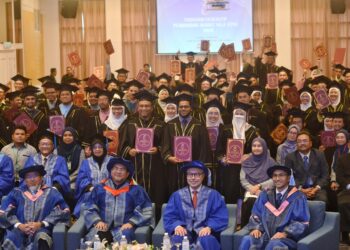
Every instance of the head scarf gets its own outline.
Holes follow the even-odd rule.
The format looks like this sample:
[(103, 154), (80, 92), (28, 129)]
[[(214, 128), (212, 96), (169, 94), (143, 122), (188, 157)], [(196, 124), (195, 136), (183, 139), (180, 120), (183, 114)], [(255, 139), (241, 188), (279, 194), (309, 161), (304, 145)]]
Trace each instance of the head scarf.
[(123, 110), (122, 114), (118, 117), (117, 118), (114, 114), (113, 116), (112, 108), (110, 108), (109, 114), (107, 120), (103, 123), (105, 124), (112, 130), (118, 130), (118, 129), (123, 122), (127, 119), (127, 115), (125, 113), (125, 108), (122, 104), (121, 106), (123, 109)]
[[(158, 103), (164, 112), (165, 112), (166, 107), (167, 103), (163, 101), (158, 98)], [(166, 89), (161, 89), (158, 94), (159, 95), (163, 92), (165, 91), (169, 93), (170, 92)]]
[(269, 177), (267, 173), (267, 169), (275, 165), (276, 165), (276, 163), (274, 159), (270, 156), (270, 153), (267, 147), (267, 145), (264, 139), (260, 137), (258, 137), (253, 140), (252, 145), (256, 142), (258, 142), (262, 145), (263, 149), (262, 153), (258, 155), (251, 154), (246, 160), (242, 162), (242, 168), (246, 175), (246, 179), (250, 184), (255, 185), (259, 184), (269, 179)]
[(326, 126), (326, 124), (325, 120), (329, 118), (326, 118), (328, 117), (324, 118), (324, 122), (323, 120), (324, 126), (324, 131), (334, 131), (334, 128), (330, 128)]
[[(291, 141), (287, 138), (281, 145), (281, 153), (280, 158), (281, 160), (280, 164), (283, 165), (286, 157), (289, 153), (294, 152), (297, 148), (296, 141)], [(299, 126), (293, 124), (288, 127), (288, 134), (292, 128), (296, 129), (298, 134), (300, 131), (300, 130)]]
[(346, 143), (343, 145), (338, 145), (337, 143), (335, 151), (333, 155), (333, 159), (332, 166), (333, 170), (336, 171), (336, 166), (339, 158), (343, 155), (348, 153), (349, 151), (348, 143), (349, 141), (349, 133), (344, 129), (340, 129), (340, 130), (336, 132), (336, 136), (341, 133), (345, 135), (346, 139)]
[[(219, 108), (215, 107), (212, 107), (208, 108), (208, 109), (206, 113), (206, 127), (219, 127), (220, 124), (223, 124), (223, 122)], [(214, 123), (210, 121), (208, 117), (209, 117), (209, 112), (213, 112), (211, 111), (217, 111), (219, 114), (219, 119), (215, 122)]]
[(300, 108), (302, 111), (306, 111), (308, 108), (312, 107), (312, 96), (309, 92), (305, 91), (301, 93), (300, 96), (304, 94), (308, 95), (309, 99), (309, 102), (306, 104), (302, 104), (301, 102), (300, 107)]
[(258, 101), (257, 101), (259, 104), (262, 103), (262, 91), (258, 90), (254, 90), (253, 92), (252, 90), (251, 97), (252, 99), (254, 95), (254, 94), (259, 92), (260, 93), (260, 97)]
[(331, 87), (329, 90), (329, 94), (331, 90), (336, 90), (338, 94), (338, 97), (336, 101), (334, 102), (331, 101), (331, 105), (334, 107), (338, 106), (339, 102), (340, 104), (341, 98), (341, 93), (339, 89), (340, 88), (335, 87)]
[[(166, 123), (171, 120), (177, 117), (178, 117), (177, 109), (177, 105), (173, 103), (168, 103), (168, 105), (167, 103), (164, 111), (165, 112), (165, 116), (164, 120)], [(169, 106), (174, 106), (176, 110), (176, 114), (172, 117), (170, 117), (166, 111), (168, 107)]]
[[(241, 109), (236, 109), (233, 112), (232, 124), (233, 126), (233, 139), (241, 139), (245, 141), (245, 131), (249, 129), (251, 126), (247, 121), (247, 112)], [(240, 115), (236, 114), (238, 110), (241, 112), (243, 111), (246, 114), (244, 115)]]
[[(107, 154), (106, 142), (104, 142), (99, 139), (94, 139), (91, 144), (92, 155), (91, 156), (95, 162), (97, 162), (100, 168), (101, 168), (105, 158)], [(98, 144), (102, 146), (103, 148), (103, 154), (100, 156), (98, 156), (94, 155), (93, 147), (97, 144)]]
[(69, 144), (66, 144), (62, 139), (57, 149), (57, 154), (65, 158), (68, 164), (70, 162), (71, 166), (69, 170), (69, 173), (73, 173), (75, 170), (79, 168), (80, 158), (80, 156), (82, 149), (78, 142), (78, 139), (77, 132), (74, 128), (70, 127), (66, 127), (63, 132), (63, 134), (68, 131), (73, 135), (73, 142)]

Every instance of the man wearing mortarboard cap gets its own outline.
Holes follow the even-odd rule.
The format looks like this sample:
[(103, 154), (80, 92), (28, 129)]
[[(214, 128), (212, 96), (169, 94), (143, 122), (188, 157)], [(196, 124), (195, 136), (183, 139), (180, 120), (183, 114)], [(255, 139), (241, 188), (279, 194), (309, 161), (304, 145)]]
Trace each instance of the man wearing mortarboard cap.
[(171, 92), (170, 88), (169, 88), (165, 85), (161, 85), (157, 88), (158, 98), (154, 104), (154, 114), (160, 118), (160, 120), (164, 120), (166, 104), (168, 104), (164, 101), (170, 96)]
[(341, 64), (334, 64), (332, 70), (332, 77), (331, 79), (339, 83), (342, 80), (342, 76), (344, 69), (345, 71), (345, 67)]
[(74, 71), (72, 67), (71, 66), (67, 66), (66, 69), (66, 74), (62, 76), (61, 82), (64, 83), (66, 83), (68, 79), (73, 78), (74, 78)]
[[(165, 168), (160, 153), (161, 144), (164, 122), (156, 116), (154, 114), (154, 102), (158, 98), (146, 90), (142, 90), (134, 95), (137, 100), (137, 111), (134, 116), (130, 117), (126, 125), (121, 128), (120, 133), (119, 149), (118, 150), (120, 156), (124, 158), (129, 159), (135, 164), (135, 169), (136, 169), (134, 177), (137, 183), (143, 187), (150, 196), (151, 200), (156, 203), (157, 215), (160, 215), (160, 210), (163, 203), (166, 202), (167, 193), (165, 172)], [(138, 130), (143, 128), (153, 130), (153, 141), (145, 136), (137, 137)], [(141, 145), (146, 143), (151, 143), (151, 149), (147, 152), (139, 152), (137, 149), (137, 144)]]
[(14, 81), (14, 89), (15, 91), (19, 91), (23, 89), (24, 87), (28, 86), (29, 80), (32, 80), (20, 74), (18, 74), (14, 76), (10, 79)]
[(181, 94), (176, 97), (178, 108), (178, 112), (179, 116), (169, 121), (166, 125), (165, 124), (161, 150), (162, 156), (168, 167), (169, 175), (173, 177), (167, 181), (169, 181), (169, 191), (171, 193), (182, 187), (184, 184), (182, 176), (180, 173), (179, 169), (183, 162), (182, 160), (175, 157), (174, 154), (174, 145), (173, 141), (175, 136), (187, 136), (191, 137), (192, 143), (192, 160), (199, 160), (203, 162), (209, 167), (212, 161), (211, 156), (211, 152), (208, 134), (207, 130), (204, 124), (191, 115), (193, 104), (193, 96), (185, 94)]
[(43, 133), (49, 126), (49, 124), (48, 117), (41, 111), (37, 108), (36, 109), (37, 103), (37, 94), (40, 90), (37, 88), (33, 86), (30, 85), (22, 89), (23, 107), (22, 112), (23, 112), (29, 116), (33, 122), (37, 125), (37, 129), (31, 134), (27, 140), (29, 144), (35, 146), (35, 147), (38, 145), (39, 135)]
[(83, 105), (89, 114), (92, 114), (92, 111), (97, 111), (99, 110), (98, 99), (98, 94), (100, 90), (98, 87), (92, 86), (94, 87), (85, 87), (86, 96), (86, 100), (84, 100), (84, 104)]
[(143, 84), (138, 81), (134, 79), (126, 83), (126, 93), (124, 97), (123, 98), (126, 106), (131, 114), (133, 114), (136, 112), (137, 100), (135, 97), (135, 93), (136, 95), (144, 86)]
[(48, 116), (50, 111), (51, 110), (57, 107), (60, 103), (60, 101), (58, 99), (58, 92), (60, 85), (57, 83), (50, 81), (48, 81), (43, 84), (42, 85), (43, 90), (45, 98), (42, 100), (38, 102), (38, 109), (42, 111), (46, 116)]
[[(186, 53), (188, 62), (186, 63), (185, 63), (181, 61), (181, 73), (184, 79), (186, 67), (187, 68), (194, 68), (196, 76), (198, 76), (202, 75), (203, 71), (203, 66), (207, 63), (208, 59), (208, 53), (210, 52), (207, 52), (205, 59), (202, 61), (195, 61), (195, 55), (198, 54), (191, 51), (190, 51)], [(179, 57), (179, 55), (180, 51), (178, 51), (175, 57), (176, 60), (180, 60)]]
[(34, 164), (23, 169), (19, 173), (20, 177), (24, 180), (24, 184), (20, 187), (13, 189), (9, 194), (1, 203), (2, 224), (7, 226), (6, 238), (2, 246), (5, 249), (35, 249), (48, 250), (52, 248), (52, 235), (53, 229), (57, 223), (63, 223), (68, 225), (70, 218), (70, 212), (68, 207), (61, 194), (56, 190), (45, 184), (44, 177), (47, 174), (44, 166)]
[(128, 86), (126, 80), (127, 80), (129, 71), (128, 70), (124, 68), (121, 68), (114, 71), (117, 72), (117, 76), (116, 80), (117, 80), (119, 88), (119, 90), (123, 91), (127, 89)]
[(169, 88), (173, 87), (171, 85), (171, 83), (172, 77), (166, 73), (163, 72), (163, 73), (156, 77), (156, 79), (158, 83), (157, 88), (159, 88), (163, 85)]
[(224, 134), (223, 139), (218, 151), (218, 159), (223, 163), (219, 171), (221, 178), (221, 186), (220, 191), (224, 196), (227, 203), (237, 203), (237, 201), (240, 196), (240, 164), (228, 164), (226, 158), (226, 147), (228, 139), (238, 139), (244, 141), (244, 146), (243, 150), (245, 155), (251, 152), (252, 144), (253, 139), (257, 137), (258, 133), (257, 129), (248, 122), (248, 112), (253, 106), (250, 104), (239, 102), (235, 102), (233, 105), (233, 110), (232, 123), (224, 129)]
[(60, 103), (57, 107), (51, 110), (49, 114), (52, 115), (63, 115), (65, 119), (65, 127), (72, 127), (77, 130), (78, 134), (79, 140), (84, 148), (88, 144), (88, 140), (87, 136), (88, 136), (86, 128), (87, 128), (89, 124), (88, 116), (84, 109), (80, 108), (73, 104), (73, 92), (75, 92), (79, 89), (77, 87), (67, 84), (61, 83), (60, 88), (59, 97)]

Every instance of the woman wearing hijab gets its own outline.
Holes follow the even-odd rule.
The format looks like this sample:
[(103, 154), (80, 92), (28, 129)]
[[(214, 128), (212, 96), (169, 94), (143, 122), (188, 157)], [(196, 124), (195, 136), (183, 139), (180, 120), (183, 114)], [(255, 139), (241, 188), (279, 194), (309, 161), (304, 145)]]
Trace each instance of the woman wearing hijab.
[(108, 177), (107, 163), (111, 157), (107, 154), (107, 150), (106, 146), (107, 138), (100, 135), (96, 135), (91, 144), (92, 154), (90, 158), (84, 159), (79, 170), (76, 182), (76, 187), (75, 198), (78, 202), (74, 210), (74, 216), (79, 217), (82, 203), (84, 203), (94, 187), (96, 185)]
[(176, 99), (172, 97), (169, 97), (164, 100), (166, 103), (165, 109), (164, 112), (165, 113), (164, 120), (167, 123), (171, 120), (177, 117), (178, 117), (178, 113)]
[(304, 119), (305, 127), (313, 136), (317, 136), (319, 132), (322, 128), (322, 124), (319, 122), (318, 118), (318, 114), (317, 110), (313, 104), (313, 91), (311, 88), (307, 87), (303, 87), (303, 88), (299, 90), (300, 96), (300, 110), (304, 112), (305, 112)]
[(119, 130), (119, 129), (127, 118), (126, 109), (125, 105), (122, 99), (113, 99), (111, 103), (111, 106), (108, 117), (101, 127), (102, 132), (108, 130)]
[(267, 175), (267, 169), (277, 164), (276, 163), (275, 160), (271, 157), (264, 138), (258, 137), (253, 140), (252, 145), (251, 153), (246, 160), (242, 161), (242, 167), (240, 173), (240, 181), (242, 186), (245, 190), (244, 200), (242, 208), (241, 227), (248, 223), (251, 212), (253, 205), (261, 190), (270, 189), (273, 185), (272, 179)]
[(209, 139), (211, 148), (212, 156), (212, 163), (209, 167), (211, 173), (211, 177), (209, 182), (215, 190), (218, 188), (217, 185), (220, 181), (218, 178), (217, 170), (219, 166), (219, 161), (217, 152), (218, 144), (222, 143), (223, 138), (224, 130), (223, 120), (221, 114), (225, 110), (219, 100), (214, 99), (202, 105), (206, 110), (206, 127), (208, 131)]
[(296, 140), (297, 136), (300, 131), (299, 127), (297, 125), (293, 124), (288, 127), (287, 137), (285, 141), (281, 144), (279, 145), (277, 149), (276, 160), (277, 164), (282, 165), (284, 165), (285, 161), (285, 157), (290, 153), (295, 151), (297, 149)]
[(336, 86), (340, 84), (335, 84), (337, 85), (333, 85), (329, 88), (328, 95), (330, 100), (331, 106), (330, 104), (327, 108), (327, 111), (331, 112), (344, 111), (344, 106), (341, 102), (342, 97), (341, 94), (340, 86)]

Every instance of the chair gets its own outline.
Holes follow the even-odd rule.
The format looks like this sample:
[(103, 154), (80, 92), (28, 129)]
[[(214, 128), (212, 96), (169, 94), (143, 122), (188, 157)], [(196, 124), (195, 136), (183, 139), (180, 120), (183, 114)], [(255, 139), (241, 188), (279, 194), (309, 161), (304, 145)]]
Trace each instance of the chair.
[(53, 241), (53, 250), (59, 250), (66, 249), (67, 244), (66, 239), (66, 237), (68, 229), (67, 225), (64, 223), (58, 223), (53, 229), (52, 237)]
[[(227, 208), (229, 213), (229, 219), (228, 228), (221, 233), (220, 238), (222, 249), (232, 249), (233, 235), (234, 230), (236, 223), (236, 212), (237, 208), (236, 205), (232, 204), (227, 204)], [(152, 237), (152, 242), (155, 248), (156, 247), (161, 247), (162, 245), (164, 233), (165, 233), (163, 221), (163, 215), (167, 204), (166, 203), (161, 206), (163, 207), (162, 208), (161, 217), (156, 227), (153, 232)]]
[[(84, 216), (80, 216), (79, 218), (69, 230), (67, 236), (67, 249), (70, 250), (75, 250), (80, 248), (80, 241), (87, 233), (87, 229), (85, 226)], [(150, 244), (151, 240), (152, 228), (154, 228), (154, 225), (150, 225), (152, 226), (148, 226), (138, 227), (135, 231), (135, 237), (137, 242)], [(156, 204), (152, 203), (152, 208), (153, 218), (155, 214), (155, 205)]]
[[(338, 250), (339, 248), (340, 219), (339, 213), (333, 212), (325, 212), (325, 203), (321, 201), (308, 201), (308, 204), (310, 212), (310, 223), (308, 232), (309, 232), (307, 236), (298, 241), (297, 246), (297, 250), (318, 250), (327, 248), (327, 250)], [(243, 237), (249, 233), (245, 226), (243, 229), (235, 233), (234, 232), (233, 241), (234, 249), (239, 249), (240, 244)]]

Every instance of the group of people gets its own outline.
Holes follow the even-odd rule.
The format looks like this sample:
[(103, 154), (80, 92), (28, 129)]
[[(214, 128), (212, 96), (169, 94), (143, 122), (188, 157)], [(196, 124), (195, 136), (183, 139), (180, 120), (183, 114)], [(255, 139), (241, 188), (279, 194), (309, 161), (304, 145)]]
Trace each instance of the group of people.
[[(233, 204), (243, 200), (241, 221), (237, 222), (252, 229), (251, 236), (242, 241), (242, 249), (249, 249), (253, 244), (259, 249), (273, 249), (275, 244), (295, 248), (295, 242), (305, 234), (309, 218), (306, 199), (326, 201), (329, 210), (340, 211), (342, 240), (349, 245), (350, 220), (349, 133), (350, 69), (334, 64), (332, 79), (322, 75), (317, 67), (310, 69), (310, 78), (305, 75), (304, 84), (299, 90), (300, 104), (290, 103), (285, 93), (295, 86), (291, 69), (274, 65), (275, 53), (270, 51), (256, 58), (254, 64), (245, 64), (243, 70), (233, 80), (226, 72), (215, 67), (205, 71), (203, 66), (207, 62), (195, 60), (195, 53), (188, 53), (188, 63), (181, 62), (182, 76), (188, 68), (195, 68), (196, 78), (194, 82), (181, 82), (181, 76), (172, 76), (165, 73), (155, 76), (146, 63), (143, 70), (149, 73), (149, 81), (143, 84), (134, 79), (127, 82), (129, 72), (123, 68), (116, 71), (117, 75), (105, 80), (105, 88), (90, 85), (89, 78), (82, 80), (75, 78), (71, 71), (58, 84), (53, 76), (40, 77), (43, 91), (29, 84), (29, 79), (19, 74), (12, 78), (14, 91), (4, 84), (0, 84), (0, 192), (1, 196), (0, 227), (6, 230), (6, 239), (2, 246), (14, 249), (33, 244), (45, 249), (50, 248), (52, 228), (57, 222), (70, 223), (69, 219), (84, 216), (88, 230), (87, 239), (92, 239), (96, 234), (111, 241), (119, 241), (122, 235), (132, 241), (135, 227), (152, 224), (152, 202), (156, 207), (155, 219), (159, 220), (162, 203), (168, 203), (164, 216), (165, 229), (172, 237), (173, 242), (180, 242), (185, 234), (193, 244), (199, 244), (205, 249), (220, 249), (219, 233), (227, 227), (228, 217), (225, 203)], [(243, 141), (241, 162), (230, 163), (227, 142), (232, 139)], [(187, 161), (178, 156), (176, 140), (190, 139)], [(150, 147), (145, 151), (139, 149), (141, 129), (151, 131)], [(326, 91), (330, 103), (326, 108), (315, 101), (313, 93), (321, 89)], [(64, 116), (64, 128), (61, 134), (53, 132), (52, 116)], [(279, 87), (271, 88), (267, 81), (267, 73), (278, 73)], [(266, 229), (265, 215), (282, 217)], [(286, 127), (286, 135), (281, 139), (274, 136), (275, 128)], [(286, 200), (289, 205), (278, 215), (272, 212)], [(288, 228), (301, 227), (297, 236)], [(86, 96), (83, 103), (76, 97), (82, 94)], [(325, 145), (324, 133), (331, 136)], [(288, 212), (289, 208), (295, 211), (291, 217)]]

